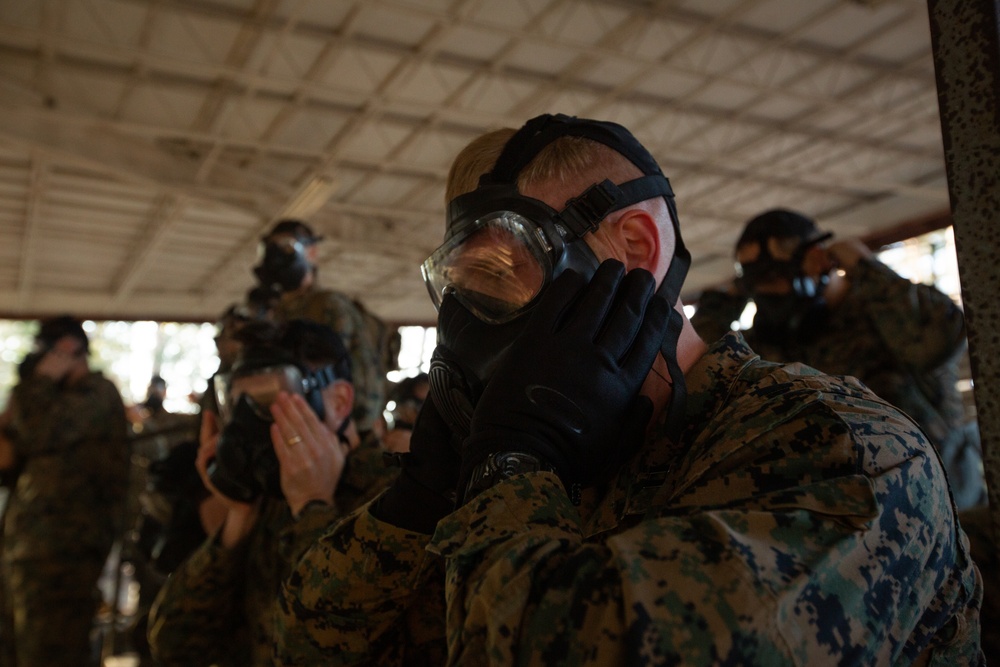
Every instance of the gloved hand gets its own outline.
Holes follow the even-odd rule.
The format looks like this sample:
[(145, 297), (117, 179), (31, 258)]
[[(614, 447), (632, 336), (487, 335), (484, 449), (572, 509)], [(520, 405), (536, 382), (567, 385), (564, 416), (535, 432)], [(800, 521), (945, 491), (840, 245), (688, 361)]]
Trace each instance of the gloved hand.
[(432, 396), (428, 395), (416, 419), (410, 440), (410, 451), (403, 456), (402, 471), (372, 510), (376, 518), (399, 527), (423, 533), (432, 533), (437, 521), (455, 509), (455, 493), (458, 480), (460, 460), (457, 443), (452, 442), (453, 435), (436, 407)]
[(626, 273), (620, 261), (604, 261), (589, 284), (576, 272), (565, 272), (555, 280), (532, 309), (525, 332), (515, 341), (486, 387), (476, 407), (471, 424), (471, 433), (464, 443), (460, 489), (464, 489), (475, 467), (495, 452), (524, 452), (552, 465), (565, 484), (590, 484), (615, 471), (629, 453), (621, 450), (622, 432), (632, 425), (643, 431), (653, 409), (650, 400), (637, 396), (659, 350), (667, 323), (668, 305), (661, 299), (653, 297), (655, 284), (651, 274), (640, 269)]

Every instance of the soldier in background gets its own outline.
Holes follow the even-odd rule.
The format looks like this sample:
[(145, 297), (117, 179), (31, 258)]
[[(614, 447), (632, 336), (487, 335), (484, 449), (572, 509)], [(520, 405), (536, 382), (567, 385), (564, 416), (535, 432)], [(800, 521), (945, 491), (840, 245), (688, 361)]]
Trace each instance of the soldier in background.
[(387, 404), (386, 433), (382, 438), (383, 444), (387, 451), (395, 453), (404, 453), (408, 451), (411, 436), (417, 416), (427, 397), (430, 389), (428, 373), (420, 373), (415, 376), (402, 379), (391, 388)]
[(36, 338), (36, 348), (20, 365), (20, 382), (11, 393), (10, 422), (3, 439), (11, 447), (2, 460), (19, 470), (5, 517), (2, 568), (5, 592), (14, 615), (14, 645), (18, 667), (55, 666), (79, 667), (91, 662), (90, 632), (99, 600), (96, 585), (114, 540), (119, 536), (128, 475), (127, 423), (121, 396), (113, 383), (87, 366), (89, 342), (80, 322), (68, 316), (44, 321)]
[(389, 331), (385, 324), (359, 302), (340, 292), (321, 288), (317, 281), (318, 237), (306, 223), (295, 220), (285, 220), (276, 224), (262, 239), (262, 260), (254, 270), (261, 286), (280, 292), (281, 296), (274, 308), (274, 317), (280, 321), (306, 319), (331, 327), (343, 340), (351, 355), (356, 393), (354, 418), (361, 433), (372, 430), (384, 405), (386, 376), (394, 350), (398, 354), (398, 344), (394, 349), (393, 343), (398, 336)]
[[(151, 664), (145, 646), (145, 623), (149, 608), (167, 573), (158, 570), (150, 558), (150, 552), (141, 542), (151, 520), (163, 510), (150, 502), (154, 495), (151, 488), (155, 467), (170, 457), (175, 448), (197, 440), (200, 418), (198, 414), (175, 413), (166, 409), (167, 383), (160, 375), (154, 375), (150, 380), (145, 400), (134, 406), (132, 412), (139, 420), (132, 422), (129, 488), (126, 503), (124, 522), (125, 528), (114, 590), (119, 591), (128, 577), (139, 586), (135, 615), (127, 621), (127, 635), (131, 642), (131, 649), (138, 654), (142, 665)], [(112, 609), (112, 633), (122, 625), (118, 618), (119, 610), (116, 604)]]
[(805, 363), (826, 373), (853, 376), (916, 420), (942, 456), (959, 510), (986, 504), (986, 491), (977, 423), (967, 422), (961, 395), (957, 387), (958, 365), (966, 345), (963, 310), (934, 286), (914, 284), (877, 260), (859, 239), (831, 240), (832, 234), (821, 231), (812, 219), (793, 211), (774, 209), (749, 220), (736, 245), (735, 254), (740, 274), (726, 289), (709, 289), (701, 295), (692, 322), (703, 339), (713, 341), (729, 331), (731, 323), (739, 318), (750, 297), (757, 306), (753, 326), (742, 334), (755, 351), (768, 360)]
[(205, 413), (196, 464), (210, 496), (198, 506), (208, 539), (175, 570), (159, 593), (149, 618), (149, 644), (159, 665), (184, 667), (204, 665), (271, 666), (273, 615), (277, 589), (297, 556), (337, 518), (375, 495), (397, 472), (383, 465), (381, 445), (370, 433), (362, 438), (351, 420), (354, 401), (349, 354), (336, 334), (327, 326), (301, 319), (282, 324), (256, 323), (246, 325), (239, 334), (244, 347), (230, 375), (216, 378), (223, 388), (218, 413)]
[(175, 413), (167, 410), (164, 404), (167, 393), (167, 383), (160, 375), (154, 375), (150, 382), (145, 400), (138, 406), (140, 422), (133, 425), (134, 434), (133, 441), (133, 453), (139, 454), (149, 461), (159, 460), (165, 457), (176, 444), (198, 438), (198, 418), (197, 414)]
[(215, 373), (207, 380), (207, 387), (199, 403), (202, 416), (207, 412), (217, 413), (215, 390), (215, 377), (228, 372), (238, 357), (242, 348), (239, 333), (245, 325), (255, 319), (246, 305), (233, 303), (220, 316), (216, 323), (216, 333), (214, 340), (216, 346), (219, 365)]

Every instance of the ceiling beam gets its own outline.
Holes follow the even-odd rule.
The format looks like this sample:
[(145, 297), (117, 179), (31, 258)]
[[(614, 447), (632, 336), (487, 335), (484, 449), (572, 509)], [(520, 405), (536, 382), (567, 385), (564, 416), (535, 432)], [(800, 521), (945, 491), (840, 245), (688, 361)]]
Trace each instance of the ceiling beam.
[[(273, 33), (284, 29), (284, 20), (275, 16), (265, 20), (255, 19), (250, 10), (237, 8), (230, 4), (205, 0), (129, 0), (144, 6), (152, 4), (174, 11), (181, 11), (234, 22), (259, 21), (260, 28)], [(634, 11), (638, 3), (645, 6), (651, 19), (661, 19), (696, 26), (715, 22), (715, 17), (711, 13), (681, 7), (675, 2), (637, 2), (633, 0), (591, 0), (592, 4), (618, 5)], [(445, 9), (436, 9), (433, 5), (419, 6), (407, 0), (367, 0), (365, 5), (387, 7), (399, 15), (434, 21), (455, 22), (459, 15), (450, 5)], [(779, 32), (724, 20), (714, 26), (714, 32), (726, 36), (737, 37), (759, 43), (767, 43), (779, 37)], [(532, 20), (532, 26), (528, 31), (506, 27), (493, 22), (478, 21), (470, 13), (461, 20), (466, 26), (517, 39), (529, 34), (539, 36), (542, 26), (538, 20)], [(359, 34), (351, 37), (352, 43), (405, 58), (411, 50), (407, 46)], [(838, 57), (838, 49), (802, 39), (789, 42), (789, 48), (806, 55), (828, 59)], [(301, 21), (294, 27), (294, 34), (321, 40), (330, 39), (337, 28)], [(893, 64), (883, 59), (863, 54), (852, 54), (851, 62), (863, 67), (877, 69), (884, 67), (893, 68)], [(576, 50), (582, 48), (579, 42), (546, 32), (545, 38), (552, 46)], [(605, 45), (585, 47), (603, 57), (619, 57), (623, 55), (620, 49)], [(933, 70), (911, 74), (924, 82), (933, 82)], [(638, 62), (649, 62), (641, 57), (633, 54), (633, 58)]]
[[(123, 181), (204, 199), (209, 192), (196, 181), (197, 162), (170, 154), (151, 141), (122, 134), (100, 120), (78, 118), (76, 122), (66, 124), (64, 116), (38, 109), (12, 108), (0, 105), (0, 139), (38, 151), (45, 152), (60, 159), (111, 175)], [(288, 196), (289, 189), (282, 184), (230, 168), (216, 170), (213, 185), (221, 187), (223, 191), (237, 190), (246, 194), (239, 200), (216, 198), (216, 203), (258, 215), (263, 210), (268, 210)]]
[(147, 221), (136, 236), (135, 245), (127, 256), (127, 262), (123, 265), (114, 279), (111, 286), (112, 304), (119, 304), (130, 297), (138, 280), (145, 275), (151, 258), (173, 225), (181, 216), (185, 207), (185, 200), (175, 195), (164, 195), (159, 198)]
[(26, 200), (24, 216), (24, 231), (19, 261), (18, 274), (19, 278), (15, 302), (20, 309), (26, 307), (30, 301), (34, 284), (35, 270), (38, 254), (38, 245), (41, 234), (39, 226), (41, 203), (46, 184), (46, 166), (41, 156), (33, 153), (29, 179), (26, 191)]
[[(320, 109), (340, 108), (348, 114), (371, 108), (373, 101), (361, 98), (353, 91), (339, 91), (331, 84), (301, 81), (296, 98), (286, 94), (286, 80), (264, 74), (246, 72), (234, 67), (183, 61), (145, 53), (141, 56), (149, 69), (150, 80), (165, 85), (188, 85), (203, 93), (222, 80), (230, 81), (235, 92), (252, 86), (262, 98)], [(617, 87), (591, 83), (576, 77), (560, 81), (553, 76), (485, 61), (440, 54), (431, 61), (467, 69), (473, 74), (483, 71), (492, 71), (522, 82), (541, 86), (544, 91), (559, 83), (569, 90), (599, 96), (605, 95)], [(378, 108), (418, 123), (429, 114), (439, 113), (441, 118), (470, 124), (481, 131), (484, 122), (492, 126), (523, 121), (522, 117), (499, 116), (489, 119), (482, 113), (464, 114), (455, 110), (442, 110), (437, 106), (415, 104), (397, 105), (379, 99)], [(57, 64), (109, 71), (117, 69), (128, 71), (129, 65), (94, 61), (91, 55), (93, 44), (64, 37), (60, 42)], [(798, 133), (819, 138), (826, 136), (826, 130), (801, 123), (745, 114), (742, 121), (776, 131)], [(404, 60), (414, 57), (413, 49), (400, 45), (373, 44), (355, 35), (337, 35), (326, 29), (323, 39), (334, 39), (343, 45), (350, 44), (359, 48), (379, 48)], [(916, 76), (922, 81), (921, 69), (882, 62), (876, 67), (864, 59), (850, 58), (850, 53), (840, 53), (841, 60), (871, 69), (875, 74), (886, 72), (905, 79)], [(645, 93), (634, 93), (620, 96), (621, 101), (673, 106), (678, 102), (668, 96)], [(684, 107), (713, 120), (725, 120), (731, 112), (702, 105), (690, 104)], [(104, 52), (119, 62), (135, 61), (136, 55), (132, 49), (102, 45)], [(879, 142), (882, 149), (896, 151), (904, 155), (922, 152), (903, 145)], [(19, 40), (5, 40), (7, 28), (0, 23), (0, 41), (24, 42), (23, 33), (31, 35), (33, 31), (18, 29)], [(32, 58), (31, 49), (17, 48), (0, 44), (0, 53), (9, 49), (12, 56), (19, 52)], [(870, 137), (841, 138), (860, 146), (870, 145)], [(838, 53), (834, 51), (825, 56), (836, 60)], [(36, 41), (43, 37), (35, 30), (32, 38)], [(330, 99), (337, 96), (341, 99), (335, 105)], [(580, 44), (566, 46), (580, 51)], [(794, 91), (782, 91), (787, 95), (796, 96)], [(809, 102), (814, 98), (802, 95), (803, 100)], [(658, 66), (657, 61), (648, 61), (649, 66)], [(927, 79), (933, 82), (933, 74), (928, 72)], [(621, 51), (613, 51), (614, 55), (622, 57)], [(525, 33), (514, 33), (522, 40)], [(841, 107), (848, 102), (837, 100)], [(638, 59), (639, 64), (648, 62)]]

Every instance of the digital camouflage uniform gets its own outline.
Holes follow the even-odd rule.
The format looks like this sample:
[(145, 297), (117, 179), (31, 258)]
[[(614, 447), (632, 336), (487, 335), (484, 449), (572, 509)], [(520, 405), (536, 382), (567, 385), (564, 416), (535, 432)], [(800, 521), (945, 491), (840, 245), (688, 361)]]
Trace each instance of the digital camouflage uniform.
[[(440, 594), (432, 551), (447, 558), (447, 664), (553, 664), (820, 665), (824, 664), (909, 665), (929, 646), (934, 650), (932, 665), (980, 665), (978, 613), (983, 591), (937, 457), (915, 424), (853, 380), (826, 376), (801, 365), (782, 366), (761, 361), (735, 332), (718, 341), (687, 375), (685, 427), (678, 445), (666, 439), (663, 421), (607, 488), (584, 490), (581, 506), (574, 508), (555, 475), (535, 472), (503, 481), (439, 523), (433, 539), (387, 526), (362, 508), (307, 552), (283, 589), (277, 664), (409, 664), (407, 611), (413, 605), (434, 606)], [(444, 638), (444, 619), (423, 618), (424, 645)]]
[(13, 390), (12, 439), (21, 469), (5, 515), (3, 561), (4, 588), (13, 612), (18, 667), (87, 665), (90, 654), (89, 636), (99, 601), (96, 585), (114, 540), (119, 537), (128, 472), (127, 422), (120, 394), (112, 382), (95, 371), (73, 386), (64, 389), (47, 377), (28, 377)]
[(298, 556), (339, 517), (371, 498), (391, 481), (397, 471), (384, 465), (380, 442), (371, 435), (349, 455), (335, 494), (335, 505), (314, 504), (306, 507), (298, 519), (293, 521), (286, 502), (276, 499), (266, 499), (251, 534), (234, 550), (222, 548), (217, 537), (211, 537), (171, 575), (157, 597), (150, 614), (149, 638), (153, 656), (164, 666), (195, 667), (199, 665), (268, 666), (272, 665), (273, 609), (279, 585)]
[(285, 293), (275, 309), (275, 318), (280, 321), (304, 319), (329, 326), (340, 336), (351, 357), (352, 380), (355, 390), (355, 408), (353, 416), (360, 431), (367, 431), (372, 429), (384, 406), (386, 374), (388, 361), (384, 356), (385, 326), (373, 315), (368, 313), (344, 294), (329, 290), (311, 288), (301, 293)]
[[(967, 424), (961, 396), (956, 386), (959, 360), (965, 348), (964, 313), (948, 296), (932, 286), (913, 284), (879, 261), (862, 259), (849, 275), (850, 286), (845, 300), (834, 308), (820, 333), (811, 342), (778, 346), (761, 340), (752, 328), (743, 332), (751, 347), (765, 359), (783, 362), (800, 362), (829, 374), (854, 376), (879, 395), (914, 418), (941, 454), (960, 509), (986, 503), (977, 424)], [(738, 320), (746, 304), (746, 298), (709, 289), (701, 295), (692, 323), (703, 339), (712, 342), (730, 330), (731, 322)]]

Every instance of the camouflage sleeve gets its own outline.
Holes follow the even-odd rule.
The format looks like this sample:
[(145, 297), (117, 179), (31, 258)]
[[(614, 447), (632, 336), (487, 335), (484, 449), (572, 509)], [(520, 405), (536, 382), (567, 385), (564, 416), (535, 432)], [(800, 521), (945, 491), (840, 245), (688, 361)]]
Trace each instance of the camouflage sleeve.
[(277, 665), (439, 665), (444, 663), (444, 596), (441, 563), (424, 549), (430, 536), (404, 530), (375, 519), (364, 505), (347, 517), (306, 552), (282, 588), (275, 626), (275, 661)]
[[(494, 665), (712, 664), (720, 657), (715, 629), (728, 624), (729, 618), (712, 618), (690, 604), (688, 595), (680, 592), (686, 585), (704, 591), (708, 582), (727, 582), (712, 594), (723, 598), (753, 595), (753, 587), (732, 572), (725, 558), (705, 559), (690, 528), (674, 522), (648, 522), (629, 540), (609, 540), (607, 545), (583, 543), (579, 516), (554, 474), (534, 473), (513, 478), (488, 490), (439, 524), (431, 547), (447, 558), (448, 647), (451, 664), (480, 663), (484, 655)], [(789, 664), (787, 647), (771, 644), (763, 633), (758, 639), (770, 652), (757, 654), (759, 664)], [(734, 664), (755, 664), (753, 653), (743, 652)], [(745, 607), (766, 614), (764, 603)]]
[[(960, 660), (951, 664), (978, 664), (978, 604), (970, 592), (974, 583), (970, 563), (961, 561), (961, 579), (953, 574), (956, 557), (947, 515), (919, 516), (931, 503), (910, 504), (922, 494), (948, 499), (946, 494), (919, 481), (921, 461), (887, 473), (888, 480), (878, 494), (867, 477), (852, 474), (839, 483), (818, 480), (796, 492), (780, 492), (773, 498), (749, 498), (735, 507), (667, 508), (624, 531), (601, 540), (583, 541), (578, 515), (555, 475), (533, 472), (500, 483), (440, 523), (430, 548), (446, 556), (449, 664), (483, 663), (500, 665), (717, 664), (909, 664), (935, 640), (938, 628), (948, 627), (941, 654)], [(728, 484), (747, 485), (752, 481), (733, 477)]]
[(78, 467), (86, 479), (92, 480), (95, 500), (104, 504), (102, 511), (114, 513), (127, 492), (129, 465), (128, 425), (122, 400), (116, 386), (98, 373), (92, 373), (76, 391), (60, 391), (57, 384), (47, 378), (30, 378), (15, 387), (12, 402), (16, 407), (12, 416), (15, 436), (12, 440), (19, 459), (25, 460), (36, 456), (67, 453), (72, 450)]
[(240, 548), (229, 550), (224, 548), (212, 536), (170, 576), (159, 592), (150, 610), (148, 633), (150, 649), (158, 664), (163, 666), (234, 665), (249, 664), (247, 624), (242, 611), (242, 587), (244, 551)]
[(710, 343), (717, 340), (732, 330), (731, 323), (739, 319), (747, 303), (747, 297), (742, 295), (734, 295), (718, 290), (707, 290), (702, 293), (697, 302), (697, 308), (691, 319), (692, 324), (702, 339)]
[(107, 418), (101, 438), (104, 439), (103, 456), (99, 458), (94, 478), (101, 480), (102, 488), (100, 497), (113, 505), (123, 504), (128, 491), (129, 479), (131, 467), (131, 448), (128, 438), (130, 430), (121, 396), (115, 384), (101, 375), (99, 382), (100, 404), (104, 406), (99, 412)]
[[(19, 457), (28, 458), (38, 454), (52, 454), (66, 451), (85, 438), (98, 436), (108, 431), (108, 426), (114, 415), (111, 409), (118, 406), (123, 411), (119, 400), (117, 406), (108, 403), (103, 396), (94, 391), (66, 392), (60, 391), (57, 384), (48, 377), (30, 377), (18, 384), (13, 391), (13, 398), (17, 407), (14, 424), (17, 433), (23, 435), (14, 440)], [(122, 438), (126, 434), (123, 425)]]
[(928, 370), (938, 367), (961, 350), (965, 340), (964, 314), (951, 298), (933, 286), (913, 283), (895, 273), (892, 269), (878, 261), (862, 259), (850, 274), (852, 288), (859, 302), (885, 342), (887, 347), (902, 363), (919, 370)]
[(316, 501), (308, 504), (301, 510), (300, 515), (282, 529), (279, 539), (280, 554), (283, 560), (291, 564), (296, 563), (310, 546), (328, 529), (332, 526), (342, 513), (336, 502), (332, 504)]

